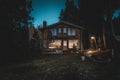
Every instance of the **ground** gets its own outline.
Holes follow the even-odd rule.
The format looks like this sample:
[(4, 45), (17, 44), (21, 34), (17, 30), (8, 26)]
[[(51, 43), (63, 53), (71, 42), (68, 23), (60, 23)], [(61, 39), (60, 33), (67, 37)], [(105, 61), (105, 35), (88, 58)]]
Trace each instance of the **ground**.
[(90, 61), (87, 59), (86, 61), (82, 61), (80, 55), (78, 54), (70, 54), (66, 55), (60, 54), (55, 55), (56, 54), (52, 55), (39, 55), (44, 57), (39, 57), (36, 59), (35, 59), (28, 61), (19, 63), (11, 64), (13, 65), (1, 66), (0, 69), (0, 80), (120, 80), (119, 75), (120, 70), (117, 69), (118, 65), (115, 69), (115, 67), (114, 63), (111, 62), (107, 63), (98, 63)]

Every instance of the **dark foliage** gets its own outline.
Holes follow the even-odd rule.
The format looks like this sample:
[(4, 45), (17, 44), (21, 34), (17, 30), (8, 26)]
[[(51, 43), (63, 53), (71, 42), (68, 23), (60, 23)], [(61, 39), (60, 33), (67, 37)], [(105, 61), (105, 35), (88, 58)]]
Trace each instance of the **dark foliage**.
[(18, 55), (24, 56), (23, 53), (25, 53), (27, 51), (28, 41), (28, 29), (27, 25), (29, 24), (28, 20), (33, 20), (33, 19), (29, 14), (32, 10), (32, 4), (31, 0), (18, 0), (20, 1), (16, 0), (0, 0), (0, 11), (1, 9), (0, 18), (1, 23), (0, 24), (1, 39), (0, 43), (1, 41), (1, 46), (2, 50), (0, 54), (2, 60), (11, 59), (15, 58), (16, 57), (21, 57)]
[[(115, 37), (116, 33), (120, 32), (118, 31), (117, 31), (120, 28), (117, 28), (117, 30), (116, 30), (115, 29), (116, 27), (114, 27), (120, 24), (116, 21), (114, 20), (113, 22), (113, 17), (112, 19), (115, 10), (119, 9), (120, 7), (120, 0), (78, 0), (79, 4), (80, 18), (83, 22), (83, 25), (85, 25), (89, 32), (90, 32), (96, 35), (101, 37), (104, 34), (106, 38), (107, 48), (113, 49), (111, 48), (115, 49), (115, 54), (118, 54), (118, 48), (115, 46), (116, 44), (119, 45), (117, 41), (116, 42), (114, 35)], [(116, 31), (114, 32), (114, 30)]]
[(85, 40), (86, 45), (84, 46), (88, 48), (89, 38), (89, 34), (93, 34), (97, 36), (97, 40), (98, 40), (99, 36), (102, 40), (104, 35), (105, 36), (106, 42), (106, 48), (110, 48), (110, 49), (114, 48), (115, 50), (119, 50), (113, 45), (116, 45), (118, 42), (117, 43), (114, 36), (117, 35), (119, 35), (120, 30), (119, 29), (119, 18), (118, 18), (114, 20), (113, 19), (113, 15), (115, 10), (120, 9), (120, 0), (78, 0), (78, 6), (75, 5), (73, 0), (67, 0), (65, 6), (66, 6), (65, 9), (63, 9), (61, 10), (60, 19), (61, 20), (67, 21), (78, 25), (84, 26), (86, 28), (85, 39)]
[[(118, 0), (78, 0), (78, 6), (75, 5), (73, 0), (67, 0), (65, 4), (66, 8), (65, 6), (65, 9), (62, 9), (60, 15), (60, 20), (62, 20), (73, 23), (79, 25), (85, 26), (88, 30), (89, 32), (94, 34), (97, 35), (101, 35), (102, 33), (102, 27), (105, 22), (107, 24), (107, 28), (110, 33), (111, 33), (110, 35), (112, 35), (113, 31), (112, 33), (112, 27), (113, 27), (111, 21), (112, 23), (112, 20), (113, 14), (116, 9), (120, 8), (120, 1)], [(106, 21), (105, 19), (106, 17)]]
[(120, 35), (120, 15), (119, 17), (114, 19), (113, 22), (114, 29), (115, 33), (115, 35)]
[(65, 4), (65, 9), (62, 9), (60, 15), (59, 19), (62, 21), (65, 21), (76, 24), (79, 24), (79, 19), (78, 21), (79, 16), (78, 18), (79, 14), (79, 13), (78, 9), (73, 0), (69, 1), (70, 0), (67, 0)]
[(36, 31), (35, 29), (34, 32), (33, 36), (31, 40), (31, 43), (32, 49), (39, 49), (40, 47), (40, 39), (38, 33), (37, 29)]

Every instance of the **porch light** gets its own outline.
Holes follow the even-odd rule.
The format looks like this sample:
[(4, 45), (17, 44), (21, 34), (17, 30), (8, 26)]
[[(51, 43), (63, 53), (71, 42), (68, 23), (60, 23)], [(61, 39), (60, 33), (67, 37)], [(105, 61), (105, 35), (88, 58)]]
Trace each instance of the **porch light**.
[(91, 36), (91, 40), (95, 39), (95, 37), (93, 36)]
[(94, 36), (90, 36), (90, 44), (91, 48), (98, 48), (96, 40), (96, 37)]

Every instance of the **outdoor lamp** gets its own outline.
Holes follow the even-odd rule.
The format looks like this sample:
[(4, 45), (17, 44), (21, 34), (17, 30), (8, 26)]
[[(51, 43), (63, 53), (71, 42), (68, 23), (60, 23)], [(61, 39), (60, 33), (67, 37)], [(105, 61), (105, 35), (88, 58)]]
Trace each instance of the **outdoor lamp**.
[(91, 36), (91, 39), (95, 39), (95, 37), (93, 36)]

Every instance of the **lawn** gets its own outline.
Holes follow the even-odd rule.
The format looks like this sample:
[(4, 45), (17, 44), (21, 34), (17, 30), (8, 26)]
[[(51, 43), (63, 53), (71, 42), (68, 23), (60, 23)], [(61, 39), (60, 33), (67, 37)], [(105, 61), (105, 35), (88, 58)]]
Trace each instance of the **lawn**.
[[(53, 54), (55, 55), (40, 55), (40, 58), (35, 59), (25, 62), (15, 64), (6, 66), (0, 68), (0, 80), (120, 80), (119, 76), (115, 74), (119, 73), (120, 72), (116, 70), (114, 64), (112, 62), (108, 63), (96, 63), (88, 60), (84, 61), (82, 61), (80, 56), (79, 54), (59, 55), (61, 54), (57, 55)], [(44, 56), (42, 59), (41, 56)]]

